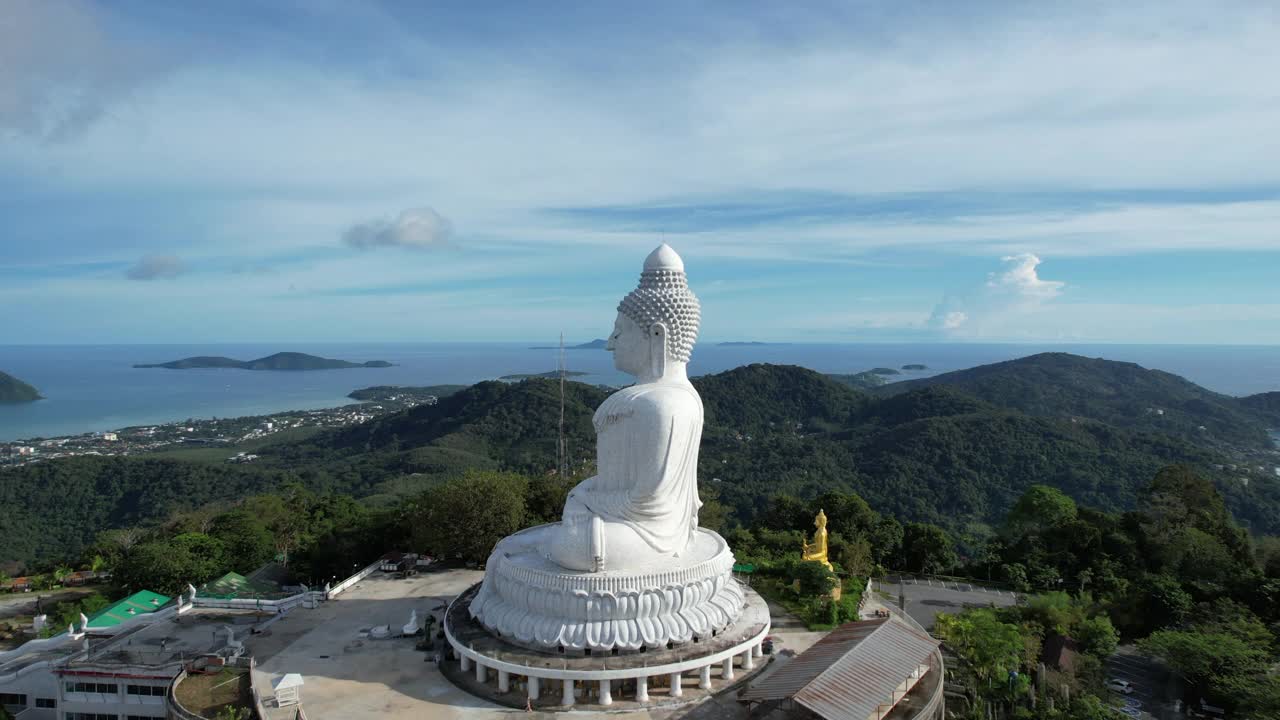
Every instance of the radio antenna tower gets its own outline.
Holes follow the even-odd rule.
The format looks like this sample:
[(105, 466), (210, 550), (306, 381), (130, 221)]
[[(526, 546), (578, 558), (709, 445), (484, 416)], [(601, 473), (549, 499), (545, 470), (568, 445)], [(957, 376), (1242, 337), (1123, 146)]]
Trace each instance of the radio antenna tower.
[(567, 442), (565, 434), (565, 380), (566, 374), (564, 337), (561, 331), (560, 338), (560, 346), (558, 366), (559, 376), (559, 390), (560, 396), (558, 446), (558, 471), (560, 478), (565, 478), (568, 474)]

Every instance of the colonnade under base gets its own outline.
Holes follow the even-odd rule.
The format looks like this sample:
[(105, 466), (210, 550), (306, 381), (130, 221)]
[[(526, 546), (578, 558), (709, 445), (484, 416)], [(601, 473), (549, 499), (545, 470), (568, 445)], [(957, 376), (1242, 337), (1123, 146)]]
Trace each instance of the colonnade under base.
[[(680, 669), (655, 675), (642, 668), (637, 668), (634, 675), (597, 679), (574, 677), (556, 677), (557, 672), (539, 669), (539, 675), (531, 675), (490, 665), (482, 659), (470, 657), (464, 653), (459, 654), (463, 673), (473, 671), (476, 682), (497, 686), (496, 691), (503, 694), (522, 689), (530, 702), (540, 701), (547, 693), (557, 693), (560, 707), (570, 707), (581, 702), (605, 706), (611, 705), (616, 701), (631, 701), (643, 704), (655, 702), (663, 697), (678, 698), (683, 696), (687, 681), (697, 680), (696, 687), (704, 691), (713, 689), (713, 677), (727, 684), (735, 680), (737, 670), (746, 673), (753, 671), (764, 652), (758, 639), (739, 651), (709, 663), (689, 661)], [(615, 676), (622, 672), (614, 670), (607, 673)]]

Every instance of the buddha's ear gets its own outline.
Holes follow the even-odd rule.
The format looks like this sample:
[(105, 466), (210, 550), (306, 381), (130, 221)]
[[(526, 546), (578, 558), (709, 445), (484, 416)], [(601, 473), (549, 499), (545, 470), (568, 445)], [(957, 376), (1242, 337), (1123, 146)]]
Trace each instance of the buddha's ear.
[(667, 359), (666, 346), (667, 348), (668, 328), (664, 323), (654, 322), (648, 329), (650, 354), (650, 363), (656, 377), (660, 378), (664, 376)]

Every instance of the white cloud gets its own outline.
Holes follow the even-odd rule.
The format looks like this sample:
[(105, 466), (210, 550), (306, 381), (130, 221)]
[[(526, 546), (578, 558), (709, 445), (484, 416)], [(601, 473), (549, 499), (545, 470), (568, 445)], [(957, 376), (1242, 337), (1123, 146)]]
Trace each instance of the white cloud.
[(934, 308), (927, 325), (952, 337), (1004, 337), (1026, 333), (1027, 327), (1036, 325), (1035, 314), (1043, 304), (1059, 296), (1067, 284), (1061, 281), (1047, 280), (1040, 277), (1037, 269), (1042, 260), (1034, 254), (1025, 253), (1000, 258), (1005, 268), (988, 274), (987, 280), (979, 286), (967, 291), (949, 294)]
[(453, 234), (452, 223), (429, 206), (404, 210), (394, 221), (378, 220), (356, 224), (347, 229), (342, 236), (343, 241), (350, 246), (364, 250), (382, 247), (400, 247), (423, 250), (450, 247)]
[(1006, 256), (1000, 260), (1006, 265), (1006, 270), (991, 273), (986, 283), (987, 290), (994, 295), (999, 295), (1011, 298), (1013, 302), (1038, 302), (1058, 296), (1065, 285), (1065, 282), (1044, 280), (1039, 277), (1036, 268), (1042, 262), (1038, 256), (1030, 253), (1023, 253), (1018, 255)]

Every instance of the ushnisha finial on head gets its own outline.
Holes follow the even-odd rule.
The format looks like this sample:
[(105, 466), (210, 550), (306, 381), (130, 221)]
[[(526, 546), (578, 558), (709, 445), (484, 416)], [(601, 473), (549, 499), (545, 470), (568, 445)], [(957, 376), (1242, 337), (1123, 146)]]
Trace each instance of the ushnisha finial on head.
[(665, 354), (668, 359), (683, 363), (689, 362), (700, 324), (700, 304), (693, 292), (689, 289), (682, 259), (673, 248), (664, 242), (646, 258), (638, 287), (626, 296), (619, 305), (618, 311), (630, 319), (647, 332), (660, 325), (659, 331), (665, 334)]

